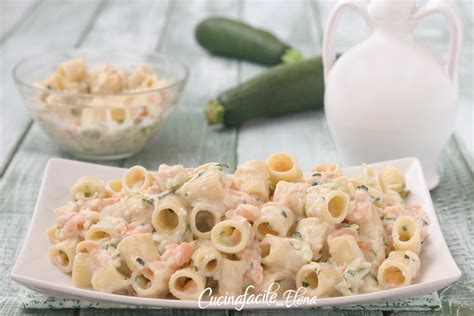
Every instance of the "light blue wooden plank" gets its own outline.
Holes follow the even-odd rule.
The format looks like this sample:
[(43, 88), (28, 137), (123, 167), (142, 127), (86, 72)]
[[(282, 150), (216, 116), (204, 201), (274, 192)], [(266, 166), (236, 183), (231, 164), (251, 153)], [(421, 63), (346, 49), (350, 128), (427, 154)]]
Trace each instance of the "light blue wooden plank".
[[(291, 315), (306, 316), (318, 315), (319, 316), (381, 316), (383, 315), (381, 311), (337, 311), (316, 309), (297, 309), (295, 310), (291, 310)], [(289, 310), (256, 310), (254, 311), (243, 311), (240, 315), (250, 316), (248, 315), (257, 316), (283, 316), (289, 314)]]
[[(18, 252), (23, 237), (29, 224), (46, 162), (51, 156), (71, 157), (63, 154), (53, 142), (47, 138), (37, 125), (34, 125), (19, 148), (4, 176), (0, 181), (0, 237), (3, 241), (0, 246), (0, 314), (9, 314), (18, 311), (18, 285), (10, 280), (9, 273)], [(98, 17), (99, 22), (91, 26), (82, 41), (86, 45), (94, 47), (94, 41), (101, 40), (108, 42), (114, 47), (124, 46), (147, 49), (153, 48), (158, 41), (161, 27), (160, 22), (164, 16), (168, 5), (167, 1), (154, 2), (150, 1), (135, 4), (122, 1), (118, 2), (109, 2)], [(85, 20), (82, 13), (78, 14), (74, 11), (87, 10), (86, 4), (95, 6), (99, 3), (89, 1), (78, 6), (78, 2), (66, 2), (59, 5), (57, 1), (51, 1), (43, 4), (49, 8), (40, 11), (45, 17), (36, 17), (34, 21), (48, 18), (56, 10), (60, 13), (69, 15), (60, 18), (64, 20), (63, 32), (70, 30), (71, 34), (64, 33), (77, 39), (81, 34), (80, 30), (72, 31), (70, 26), (78, 23), (75, 18)], [(126, 23), (126, 31), (121, 23)], [(116, 165), (118, 161), (108, 162)], [(35, 22), (30, 23), (39, 27)], [(16, 42), (15, 37), (10, 40)], [(100, 21), (103, 15), (105, 20)], [(129, 33), (136, 34), (131, 37)]]
[[(303, 169), (308, 172), (317, 161), (338, 161), (333, 142), (328, 133), (323, 111), (315, 111), (276, 118), (259, 120), (243, 124), (240, 128), (237, 153), (239, 163), (251, 159), (266, 159), (270, 153), (278, 151), (286, 151), (295, 155)], [(313, 7), (309, 1), (276, 1), (269, 5), (268, 1), (244, 1), (243, 19), (253, 24), (270, 30), (283, 40), (288, 42), (296, 48), (302, 50), (305, 56), (312, 56), (320, 53), (320, 24), (315, 18), (317, 8)], [(242, 80), (248, 79), (266, 68), (247, 63), (242, 63)]]
[(0, 3), (0, 43), (4, 41), (7, 37), (12, 35), (19, 26), (26, 21), (27, 16), (33, 12), (40, 3), (40, 0), (2, 0)]
[(222, 90), (236, 84), (238, 79), (238, 70), (236, 61), (210, 55), (200, 47), (194, 39), (194, 29), (201, 19), (209, 15), (222, 15), (236, 17), (238, 12), (237, 1), (227, 1), (173, 1), (174, 6), (161, 48), (162, 53), (171, 55), (187, 64), (190, 70), (190, 75), (187, 86), (175, 112), (162, 129), (146, 147), (143, 151), (134, 157), (127, 159), (126, 166), (141, 164), (149, 168), (156, 169), (160, 163), (175, 164), (183, 164), (189, 166), (195, 166), (208, 161), (216, 161), (226, 163), (232, 167), (235, 163), (235, 145), (236, 135), (234, 129), (221, 130), (213, 127), (208, 127), (205, 121), (203, 110), (209, 100)]
[(459, 81), (460, 89), (459, 110), (456, 126), (455, 136), (461, 150), (472, 171), (474, 168), (474, 83), (474, 6), (474, 1), (466, 0), (458, 0), (456, 3), (458, 10), (463, 19), (465, 37), (463, 50), (461, 56), (460, 77)]
[(16, 32), (14, 36), (7, 39), (0, 48), (0, 73), (2, 85), (0, 92), (0, 103), (2, 107), (2, 114), (0, 118), (0, 175), (2, 174), (18, 145), (28, 128), (31, 121), (30, 117), (23, 105), (14, 83), (11, 75), (13, 66), (23, 58), (51, 50), (73, 46), (81, 39), (81, 34), (87, 27), (100, 2), (90, 1), (83, 2), (73, 1), (48, 1), (41, 4), (27, 19)]
[(81, 316), (105, 316), (109, 315), (120, 316), (137, 316), (141, 315), (172, 316), (199, 316), (203, 315), (218, 316), (225, 316), (229, 314), (229, 313), (225, 311), (207, 310), (191, 310), (175, 309), (153, 310), (145, 310), (117, 309), (113, 310), (89, 309), (85, 309), (80, 312)]

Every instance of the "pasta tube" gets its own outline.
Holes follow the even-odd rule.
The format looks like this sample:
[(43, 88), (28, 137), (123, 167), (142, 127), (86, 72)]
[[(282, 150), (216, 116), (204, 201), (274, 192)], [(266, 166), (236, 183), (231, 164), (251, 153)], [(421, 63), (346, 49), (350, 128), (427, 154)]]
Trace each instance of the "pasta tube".
[(105, 190), (103, 184), (98, 180), (94, 178), (90, 177), (83, 177), (78, 180), (73, 186), (71, 190), (71, 195), (77, 200), (88, 200), (94, 197), (96, 193), (100, 195), (105, 194)]
[(270, 193), (268, 180), (269, 176), (268, 166), (263, 161), (257, 160), (250, 160), (238, 166), (235, 172), (234, 177), (232, 183), (233, 187), (240, 191), (253, 195), (263, 202), (268, 202)]
[(156, 205), (151, 218), (153, 226), (159, 234), (164, 232), (169, 233), (181, 234), (185, 232), (186, 228), (186, 222), (187, 212), (185, 207), (180, 198), (175, 195), (168, 195), (159, 201)]
[(105, 238), (112, 238), (117, 237), (121, 235), (117, 226), (125, 221), (121, 218), (108, 216), (102, 218), (95, 224), (90, 227), (87, 231), (85, 235), (85, 240), (97, 240)]
[(295, 279), (293, 274), (290, 274), (286, 271), (280, 269), (269, 267), (271, 268), (264, 268), (263, 275), (262, 283), (256, 287), (257, 291), (263, 293), (266, 291), (276, 291), (277, 294), (281, 296), (288, 290), (295, 288)]
[(328, 234), (334, 225), (328, 223), (316, 217), (312, 217), (310, 218), (304, 218), (299, 220), (295, 231), (292, 235), (296, 238), (299, 238), (310, 246), (313, 254), (312, 260), (318, 260), (321, 256), (321, 251)]
[(108, 181), (105, 187), (106, 192), (111, 196), (122, 191), (122, 180), (120, 179), (115, 179)]
[(266, 234), (270, 234), (283, 237), (287, 236), (288, 232), (294, 223), (295, 217), (292, 211), (288, 208), (282, 205), (275, 203), (267, 203), (261, 210), (261, 216), (255, 221), (253, 225), (256, 236), (260, 239), (264, 238)]
[(131, 284), (131, 280), (120, 273), (114, 265), (109, 264), (104, 267), (94, 272), (91, 281), (92, 286), (96, 291), (108, 293), (113, 293), (118, 291), (127, 287)]
[(47, 231), (48, 238), (51, 243), (57, 243), (58, 241), (57, 235), (58, 231), (58, 227), (56, 223), (55, 225), (51, 226)]
[(214, 226), (220, 221), (220, 215), (216, 214), (216, 213), (209, 204), (205, 203), (197, 203), (193, 208), (189, 216), (189, 225), (192, 232), (198, 239), (211, 239), (211, 231)]
[(218, 293), (221, 295), (240, 295), (244, 286), (244, 275), (248, 268), (248, 263), (241, 260), (232, 260), (227, 258), (223, 258), (222, 260), (220, 272), (217, 278), (218, 282)]
[(83, 58), (74, 58), (65, 62), (60, 65), (58, 70), (58, 74), (63, 77), (68, 81), (79, 81), (87, 76), (87, 68)]
[(262, 263), (270, 267), (282, 269), (291, 273), (295, 273), (303, 265), (311, 261), (313, 255), (309, 245), (299, 240), (292, 238), (279, 237), (267, 234), (260, 244), (262, 260)]
[(381, 187), (385, 193), (388, 190), (393, 190), (400, 194), (401, 197), (406, 197), (407, 193), (406, 186), (406, 180), (405, 176), (401, 173), (399, 169), (389, 165), (384, 168), (379, 174), (379, 178)]
[(349, 196), (341, 190), (321, 190), (316, 187), (309, 187), (306, 199), (306, 215), (309, 217), (318, 217), (323, 220), (333, 224), (341, 223), (346, 217), (348, 213), (349, 203)]
[(107, 110), (103, 108), (97, 107), (92, 107), (90, 108), (83, 108), (82, 110), (81, 119), (81, 123), (82, 127), (87, 128), (91, 125), (91, 129), (94, 125), (96, 126), (101, 123), (104, 124), (107, 120)]
[(295, 158), (291, 155), (287, 153), (283, 152), (277, 152), (279, 153), (274, 153), (269, 156), (266, 162), (269, 171), (270, 179), (273, 184), (276, 184), (280, 181), (296, 182), (302, 180), (303, 175), (302, 171), (297, 162)]
[(200, 243), (196, 250), (194, 252), (192, 256), (192, 261), (194, 265), (201, 274), (207, 277), (215, 276), (219, 273), (223, 257), (221, 253), (213, 246), (212, 242), (208, 241), (205, 241)]
[(73, 265), (74, 259), (76, 255), (76, 251), (77, 239), (67, 239), (65, 240), (53, 245), (49, 249), (49, 255), (52, 263), (59, 267), (63, 272), (68, 273), (72, 272)]
[(409, 285), (416, 276), (420, 268), (420, 260), (415, 252), (409, 250), (405, 251), (402, 250), (398, 251), (391, 251), (387, 259), (385, 259), (379, 268), (377, 278), (379, 285), (383, 288), (391, 288)]
[(213, 165), (198, 170), (196, 175), (184, 184), (181, 187), (176, 193), (188, 202), (187, 203), (193, 206), (200, 202), (205, 202), (215, 207), (216, 212), (221, 209), (220, 205), (224, 197), (224, 188), (220, 178), (226, 176), (220, 169)]
[(152, 183), (152, 177), (148, 171), (144, 167), (140, 166), (133, 166), (126, 171), (122, 179), (122, 186), (126, 191), (136, 193), (140, 192), (148, 188)]
[(246, 248), (253, 239), (254, 235), (253, 233), (252, 226), (243, 218), (239, 219), (232, 219), (223, 221), (219, 223), (212, 228), (211, 235), (211, 240), (214, 246), (220, 251), (231, 254), (236, 253)]
[(382, 187), (380, 183), (379, 178), (377, 174), (374, 169), (370, 166), (365, 164), (363, 164), (362, 169), (361, 182), (370, 189), (373, 189), (374, 191), (380, 193), (376, 195), (381, 195), (380, 192), (383, 192)]
[(132, 271), (137, 269), (137, 259), (142, 262), (146, 262), (151, 260), (155, 260), (159, 258), (159, 254), (157, 249), (153, 241), (151, 233), (136, 233), (128, 236), (122, 239), (117, 246), (117, 250), (119, 251), (121, 259), (125, 262), (128, 268)]
[(420, 252), (421, 246), (420, 226), (414, 218), (410, 216), (400, 216), (395, 222), (393, 226), (392, 235), (393, 247), (397, 250), (410, 250), (418, 254)]
[(163, 268), (151, 267), (146, 266), (140, 270), (138, 269), (133, 271), (131, 277), (131, 281), (132, 287), (138, 295), (136, 296), (145, 297), (155, 297), (164, 296), (169, 293), (169, 289), (168, 284), (170, 277), (173, 271), (167, 268)]
[(296, 287), (298, 288), (302, 287), (306, 289), (304, 295), (308, 296), (323, 297), (327, 297), (340, 295), (335, 286), (343, 280), (340, 273), (335, 266), (327, 263), (320, 263), (312, 262), (301, 267), (296, 274)]
[(365, 260), (364, 255), (362, 251), (359, 247), (354, 237), (350, 235), (344, 235), (329, 239), (327, 240), (330, 255), (338, 265), (348, 265), (355, 260), (359, 258)]
[(295, 183), (284, 181), (279, 181), (276, 185), (273, 197), (273, 202), (280, 203), (290, 208), (297, 217), (304, 217), (305, 207), (306, 191), (309, 185), (305, 183)]
[(204, 276), (197, 272), (192, 268), (184, 268), (186, 269), (181, 269), (172, 274), (169, 281), (169, 289), (171, 293), (176, 297), (183, 300), (197, 300), (206, 287), (206, 280)]
[(75, 257), (72, 270), (72, 278), (73, 282), (76, 287), (86, 288), (92, 286), (92, 279), (95, 268), (95, 266), (91, 259), (90, 254), (86, 253), (78, 253)]

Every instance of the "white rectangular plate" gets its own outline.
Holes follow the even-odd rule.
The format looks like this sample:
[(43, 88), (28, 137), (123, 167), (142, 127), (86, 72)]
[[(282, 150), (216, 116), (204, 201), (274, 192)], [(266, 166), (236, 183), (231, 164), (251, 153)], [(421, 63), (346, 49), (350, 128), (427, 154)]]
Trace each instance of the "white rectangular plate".
[[(49, 261), (48, 251), (50, 244), (46, 232), (48, 228), (56, 222), (56, 215), (53, 209), (66, 202), (69, 196), (69, 190), (77, 179), (84, 176), (93, 176), (105, 181), (123, 176), (125, 169), (54, 158), (49, 160), (45, 172), (34, 213), (25, 241), (11, 274), (12, 279), (36, 291), (57, 296), (79, 299), (145, 306), (153, 308), (199, 308), (198, 302), (166, 299), (143, 298), (103, 293), (74, 287), (70, 276), (63, 273)], [(420, 273), (414, 284), (406, 287), (350, 296), (317, 299), (315, 304), (299, 305), (299, 307), (315, 307), (365, 303), (391, 300), (427, 294), (451, 284), (460, 278), (461, 273), (449, 251), (441, 231), (419, 161), (413, 157), (397, 160), (372, 164), (375, 170), (380, 170), (388, 164), (392, 165), (400, 169), (406, 176), (408, 189), (410, 189), (409, 202), (420, 203), (432, 222), (428, 227), (429, 237), (422, 250)], [(244, 307), (248, 309), (263, 308), (284, 308), (285, 301), (281, 301), (269, 306), (265, 303), (248, 304)], [(343, 168), (343, 175), (358, 176), (360, 172), (360, 167)], [(226, 304), (208, 308), (229, 309), (235, 308), (230, 304)]]

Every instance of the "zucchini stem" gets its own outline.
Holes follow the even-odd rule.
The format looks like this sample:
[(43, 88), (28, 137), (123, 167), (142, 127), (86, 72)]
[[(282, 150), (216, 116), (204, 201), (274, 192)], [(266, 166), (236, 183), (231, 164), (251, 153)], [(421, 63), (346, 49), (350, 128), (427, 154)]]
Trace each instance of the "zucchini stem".
[(289, 64), (298, 61), (302, 60), (303, 58), (302, 54), (297, 50), (292, 48), (287, 48), (281, 57), (281, 61), (286, 64)]
[(217, 100), (211, 100), (205, 109), (205, 114), (208, 124), (212, 125), (213, 124), (222, 123), (224, 119), (224, 114), (225, 110), (221, 103)]

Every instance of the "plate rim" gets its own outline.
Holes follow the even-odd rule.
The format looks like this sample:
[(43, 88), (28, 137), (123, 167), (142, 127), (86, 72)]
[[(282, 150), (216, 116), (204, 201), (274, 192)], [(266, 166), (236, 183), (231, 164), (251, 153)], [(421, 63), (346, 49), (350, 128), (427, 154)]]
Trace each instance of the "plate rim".
[[(81, 300), (97, 302), (104, 302), (122, 305), (143, 306), (154, 309), (173, 308), (200, 309), (197, 301), (190, 301), (162, 298), (150, 298), (104, 293), (75, 287), (37, 279), (22, 275), (19, 270), (19, 261), (23, 256), (33, 231), (33, 224), (40, 215), (39, 206), (40, 202), (44, 196), (45, 185), (48, 174), (55, 164), (65, 164), (87, 165), (91, 167), (113, 169), (123, 171), (129, 168), (124, 168), (74, 160), (53, 157), (48, 160), (43, 175), (31, 220), (13, 267), (10, 273), (11, 279), (35, 291), (49, 295), (52, 291), (58, 296), (66, 294), (76, 297)], [(421, 190), (427, 197), (427, 201), (434, 212), (434, 217), (430, 218), (431, 222), (435, 222), (444, 246), (449, 254), (448, 259), (454, 269), (452, 275), (435, 281), (412, 284), (403, 287), (378, 291), (370, 293), (365, 293), (349, 296), (342, 296), (317, 299), (315, 304), (303, 304), (290, 308), (307, 308), (322, 307), (332, 305), (343, 306), (357, 304), (368, 304), (376, 302), (389, 301), (408, 297), (422, 289), (421, 295), (431, 293), (455, 282), (461, 278), (462, 274), (450, 251), (439, 223), (434, 205), (425, 180), (421, 164), (417, 158), (411, 157), (367, 164), (371, 166), (406, 163), (415, 165), (418, 176), (421, 176)], [(285, 307), (280, 299), (275, 304), (259, 303), (245, 304), (244, 310), (253, 309), (276, 309)], [(236, 308), (230, 304), (225, 304), (218, 306), (210, 306), (206, 308), (219, 310)], [(343, 167), (342, 169), (360, 168), (362, 165)], [(362, 301), (366, 296), (369, 296), (367, 301)], [(336, 302), (343, 298), (345, 302)], [(423, 290), (429, 288), (429, 292)]]

